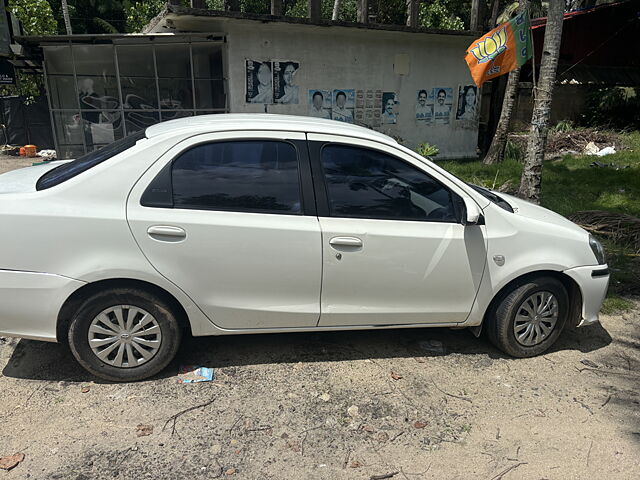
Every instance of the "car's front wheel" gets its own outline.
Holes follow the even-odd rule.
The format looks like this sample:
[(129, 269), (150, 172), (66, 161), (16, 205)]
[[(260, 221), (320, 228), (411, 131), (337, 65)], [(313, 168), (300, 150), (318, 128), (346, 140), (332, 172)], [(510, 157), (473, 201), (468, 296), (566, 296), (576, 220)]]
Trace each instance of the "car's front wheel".
[(492, 343), (507, 354), (517, 357), (530, 357), (543, 353), (557, 340), (565, 324), (569, 314), (569, 299), (566, 289), (560, 281), (552, 277), (540, 276), (527, 279), (524, 283), (515, 284), (496, 301), (486, 320), (486, 331), (489, 338)]
[(77, 361), (88, 371), (103, 379), (120, 382), (141, 380), (152, 376), (163, 370), (176, 354), (181, 338), (181, 329), (175, 315), (167, 304), (161, 299), (143, 290), (125, 288), (105, 290), (86, 299), (72, 320), (68, 334), (70, 348)]

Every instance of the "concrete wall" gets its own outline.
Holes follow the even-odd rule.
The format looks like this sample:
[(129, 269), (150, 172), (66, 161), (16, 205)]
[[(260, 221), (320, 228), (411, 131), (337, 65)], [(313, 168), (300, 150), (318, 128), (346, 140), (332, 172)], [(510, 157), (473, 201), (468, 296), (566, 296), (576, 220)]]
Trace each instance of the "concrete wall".
[[(263, 23), (254, 21), (220, 18), (193, 18), (193, 22), (184, 22), (179, 30), (222, 32), (227, 34), (228, 93), (230, 112), (265, 112), (265, 105), (245, 103), (245, 60), (297, 60), (301, 64), (294, 81), (300, 88), (300, 103), (296, 105), (267, 105), (266, 110), (270, 113), (308, 115), (308, 89), (369, 89), (395, 92), (399, 94), (398, 121), (396, 125), (382, 125), (376, 129), (399, 139), (412, 149), (424, 141), (440, 147), (440, 158), (476, 157), (478, 125), (455, 121), (458, 86), (473, 83), (467, 66), (463, 58), (466, 48), (473, 39), (466, 36), (380, 31), (334, 26), (329, 27), (275, 23)], [(414, 119), (417, 91), (423, 88), (429, 90), (435, 87), (452, 87), (454, 95), (450, 125), (427, 125)], [(403, 75), (394, 72), (394, 62), (398, 54), (408, 54), (409, 74)]]

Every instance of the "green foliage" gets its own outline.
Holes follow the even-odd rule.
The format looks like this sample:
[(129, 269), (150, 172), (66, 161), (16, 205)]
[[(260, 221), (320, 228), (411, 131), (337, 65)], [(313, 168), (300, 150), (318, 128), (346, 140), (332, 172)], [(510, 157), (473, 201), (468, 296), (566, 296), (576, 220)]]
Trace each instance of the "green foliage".
[(621, 314), (631, 310), (633, 307), (633, 303), (626, 299), (620, 297), (616, 295), (612, 295), (606, 298), (601, 310), (602, 313), (608, 315), (617, 314)]
[(426, 143), (422, 143), (417, 147), (416, 152), (422, 156), (425, 157), (432, 157), (438, 155), (439, 151), (438, 147), (425, 142)]
[(521, 145), (510, 140), (508, 140), (505, 149), (505, 158), (509, 160), (520, 162), (524, 161), (524, 150)]
[(572, 121), (570, 120), (561, 120), (549, 129), (549, 134), (558, 133), (562, 133), (571, 131), (575, 129), (575, 127)]
[(464, 30), (464, 23), (461, 18), (454, 14), (452, 7), (453, 2), (449, 0), (433, 0), (433, 1), (421, 3), (419, 15), (419, 25), (423, 27), (451, 30)]
[[(126, 18), (125, 11), (128, 0), (68, 0), (69, 15), (70, 17), (72, 30), (74, 34), (94, 34), (126, 32)], [(58, 31), (61, 35), (66, 33), (61, 4), (61, 0), (50, 0), (49, 3), (58, 22)]]
[(126, 31), (130, 33), (138, 33), (156, 16), (161, 12), (165, 5), (165, 0), (144, 0), (142, 1), (129, 1), (125, 2), (126, 25)]
[(583, 115), (582, 113), (581, 123), (586, 126), (590, 126), (625, 129), (640, 129), (640, 88), (622, 87), (613, 87), (609, 88), (599, 87), (594, 87), (588, 92)]

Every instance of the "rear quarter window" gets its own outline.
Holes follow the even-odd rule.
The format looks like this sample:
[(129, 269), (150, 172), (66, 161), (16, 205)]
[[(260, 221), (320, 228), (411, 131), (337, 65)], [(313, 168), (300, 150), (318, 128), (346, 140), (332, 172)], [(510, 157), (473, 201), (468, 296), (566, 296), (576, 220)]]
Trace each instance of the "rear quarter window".
[(39, 178), (36, 184), (36, 191), (44, 190), (64, 182), (125, 151), (134, 146), (140, 139), (144, 138), (144, 131), (139, 131), (112, 143), (104, 148), (90, 152), (70, 162), (61, 165), (47, 172)]

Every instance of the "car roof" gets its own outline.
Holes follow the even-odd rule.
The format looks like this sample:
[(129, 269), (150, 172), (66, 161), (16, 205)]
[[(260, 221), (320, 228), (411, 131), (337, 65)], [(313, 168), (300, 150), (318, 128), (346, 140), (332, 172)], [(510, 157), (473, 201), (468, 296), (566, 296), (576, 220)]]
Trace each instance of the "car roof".
[(377, 141), (389, 144), (397, 144), (396, 140), (386, 135), (367, 128), (333, 120), (328, 120), (302, 116), (270, 114), (209, 114), (177, 119), (155, 124), (147, 128), (145, 134), (147, 138), (168, 134), (174, 134), (179, 130), (186, 130), (190, 132), (209, 133), (226, 131), (249, 130), (270, 130), (325, 134), (342, 135)]

